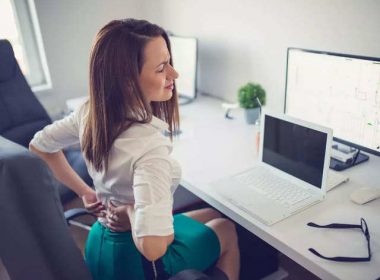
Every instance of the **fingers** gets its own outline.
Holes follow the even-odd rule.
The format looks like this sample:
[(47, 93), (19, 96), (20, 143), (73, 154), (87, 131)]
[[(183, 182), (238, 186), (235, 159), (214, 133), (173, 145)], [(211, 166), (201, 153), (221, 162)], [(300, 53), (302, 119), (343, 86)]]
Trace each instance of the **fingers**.
[(103, 210), (99, 210), (101, 211), (95, 210), (97, 211), (89, 211), (89, 212), (97, 217), (101, 218), (105, 218), (107, 215), (105, 211)]
[(109, 207), (114, 207), (112, 208), (117, 207), (115, 203), (111, 198), (108, 202)]
[(86, 209), (91, 210), (101, 207), (104, 207), (101, 201), (98, 201), (94, 203), (87, 203), (83, 204), (85, 205)]
[(107, 225), (114, 227), (122, 227), (124, 226), (120, 223), (116, 221), (110, 220), (108, 220), (107, 223)]
[(85, 208), (90, 212), (100, 212), (104, 210), (105, 210), (105, 208), (103, 204), (100, 201), (95, 203), (89, 204), (85, 204)]
[(128, 215), (126, 211), (126, 205), (116, 206), (115, 202), (111, 200), (109, 200), (107, 204), (107, 227), (111, 230), (117, 232), (124, 232), (130, 230), (130, 226), (129, 219)]
[(90, 212), (93, 214), (97, 217), (104, 218), (107, 216), (105, 211), (99, 211), (97, 212)]
[(125, 223), (125, 221), (123, 221), (122, 217), (118, 216), (119, 215), (115, 212), (109, 212), (107, 216), (107, 226), (111, 229), (115, 231), (125, 231), (130, 229), (128, 223)]
[(118, 206), (114, 205), (116, 204), (110, 200), (107, 205), (108, 205), (107, 207), (109, 210), (110, 211), (116, 214), (120, 214), (120, 216), (126, 215), (128, 206), (129, 207), (134, 207), (130, 204), (126, 204)]
[(115, 222), (119, 222), (119, 218), (115, 212), (109, 212), (109, 213), (108, 217), (107, 217), (109, 221)]
[[(91, 213), (98, 217), (105, 217), (106, 215), (105, 211), (105, 207), (102, 203), (101, 201), (97, 201), (96, 195), (94, 196), (90, 195), (92, 194), (87, 194), (82, 197), (85, 208)], [(95, 197), (95, 201), (90, 203), (89, 200), (92, 200), (93, 197)]]
[(123, 232), (128, 230), (130, 229), (123, 226), (123, 225), (117, 222), (111, 221), (113, 220), (108, 220), (107, 226), (110, 230), (118, 232)]
[(126, 231), (128, 230), (119, 220), (119, 216), (118, 218), (117, 214), (112, 212), (107, 217), (107, 227), (113, 231), (120, 232)]
[(109, 211), (113, 213), (116, 212), (117, 212), (117, 210), (122, 206), (119, 206), (119, 207), (115, 205), (115, 203), (111, 200), (109, 200), (107, 204), (107, 207)]

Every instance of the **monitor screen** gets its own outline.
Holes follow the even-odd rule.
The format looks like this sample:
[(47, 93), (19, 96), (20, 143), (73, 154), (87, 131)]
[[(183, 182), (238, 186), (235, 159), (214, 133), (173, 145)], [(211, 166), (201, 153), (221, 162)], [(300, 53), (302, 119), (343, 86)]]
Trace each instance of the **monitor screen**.
[(326, 146), (327, 144), (327, 133), (322, 132), (314, 129), (273, 117), (274, 116), (265, 115), (262, 158), (263, 162), (294, 176), (315, 186), (321, 189), (324, 167)]
[(196, 96), (197, 87), (196, 89), (197, 63), (197, 39), (192, 37), (169, 36), (171, 47), (173, 61), (173, 65), (176, 70), (179, 74), (179, 77), (176, 81), (176, 86), (179, 96), (185, 98), (190, 99), (194, 99)]
[(334, 140), (380, 156), (380, 58), (374, 58), (308, 50), (288, 48), (285, 108), (285, 114), (329, 127), (333, 129)]

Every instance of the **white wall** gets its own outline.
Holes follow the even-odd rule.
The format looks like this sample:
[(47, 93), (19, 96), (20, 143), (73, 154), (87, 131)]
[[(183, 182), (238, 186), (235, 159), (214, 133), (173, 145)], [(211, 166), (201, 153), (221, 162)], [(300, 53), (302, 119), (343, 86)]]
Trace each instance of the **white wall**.
[(53, 90), (39, 95), (40, 99), (51, 112), (62, 106), (65, 99), (88, 93), (88, 59), (92, 40), (98, 29), (111, 19), (130, 17), (145, 18), (179, 35), (188, 36), (195, 36), (199, 38), (199, 90), (230, 100), (235, 102), (237, 89), (248, 81), (260, 82), (268, 93), (268, 106), (275, 110), (281, 111), (283, 107), (285, 78), (286, 50), (289, 46), (380, 57), (380, 0), (242, 0), (152, 0), (78, 0), (35, 0), (53, 83)]
[(114, 0), (110, 1), (98, 0), (35, 0), (35, 4), (48, 64), (51, 75), (53, 85), (53, 89), (37, 93), (39, 99), (51, 115), (55, 115), (64, 108), (66, 99), (88, 94), (88, 68), (89, 56), (93, 40), (98, 30), (111, 20), (131, 17), (142, 18), (140, 1), (136, 0)]
[(147, 19), (159, 24), (179, 35), (199, 37), (200, 55), (200, 67), (199, 86), (200, 90), (235, 102), (237, 88), (248, 81), (260, 82), (267, 91), (268, 97), (268, 106), (274, 110), (283, 111), (286, 62), (286, 51), (289, 46), (361, 55), (380, 57), (380, 1), (374, 0), (263, 0), (159, 0), (153, 1), (145, 0), (144, 5), (145, 15)]

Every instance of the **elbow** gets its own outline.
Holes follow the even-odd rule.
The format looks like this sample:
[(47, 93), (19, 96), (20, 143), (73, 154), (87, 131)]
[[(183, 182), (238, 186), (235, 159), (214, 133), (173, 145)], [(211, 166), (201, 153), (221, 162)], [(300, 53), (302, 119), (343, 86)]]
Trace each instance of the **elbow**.
[(29, 151), (34, 154), (38, 156), (43, 159), (44, 159), (45, 152), (44, 154), (43, 152), (39, 150), (34, 146), (30, 143), (29, 144)]
[(168, 244), (167, 243), (166, 238), (156, 236), (158, 237), (142, 237), (140, 242), (140, 251), (145, 258), (150, 261), (154, 261), (162, 257), (166, 253)]
[(147, 251), (143, 253), (143, 256), (149, 261), (155, 261), (165, 255), (166, 251), (166, 247), (164, 251), (160, 251), (146, 250)]
[(51, 153), (47, 153), (40, 150), (34, 146), (30, 143), (29, 144), (29, 151), (37, 155), (42, 158), (44, 158), (44, 156), (48, 155)]
[(29, 144), (29, 151), (33, 153), (38, 154), (39, 150), (36, 148), (30, 143)]
[(38, 156), (38, 157), (46, 162), (48, 158), (49, 154), (47, 153), (45, 153), (41, 151), (31, 144), (29, 144), (29, 151), (34, 154)]

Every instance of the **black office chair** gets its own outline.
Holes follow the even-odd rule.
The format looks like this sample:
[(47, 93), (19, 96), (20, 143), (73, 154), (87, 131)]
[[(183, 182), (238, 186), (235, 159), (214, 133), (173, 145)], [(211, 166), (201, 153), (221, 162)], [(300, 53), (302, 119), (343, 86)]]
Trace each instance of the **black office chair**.
[(11, 279), (92, 279), (86, 267), (80, 251), (76, 246), (72, 238), (63, 214), (62, 207), (58, 193), (58, 183), (52, 176), (50, 171), (44, 162), (31, 153), (25, 148), (0, 136), (0, 223), (1, 227), (0, 236), (0, 256)]

